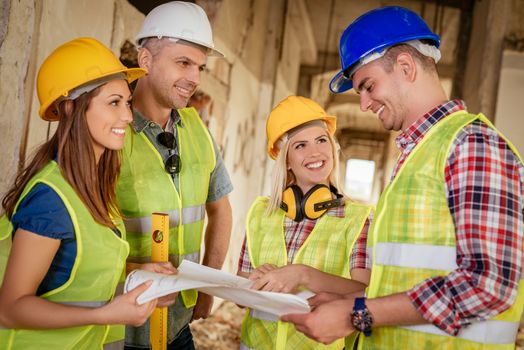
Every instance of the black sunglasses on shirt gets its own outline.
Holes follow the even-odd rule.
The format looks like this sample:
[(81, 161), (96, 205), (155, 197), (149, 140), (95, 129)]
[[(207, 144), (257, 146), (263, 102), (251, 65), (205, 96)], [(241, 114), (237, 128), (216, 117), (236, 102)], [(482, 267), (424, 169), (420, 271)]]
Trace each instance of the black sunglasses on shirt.
[(166, 159), (164, 163), (165, 167), (165, 171), (172, 175), (180, 173), (181, 165), (181, 160), (179, 156), (174, 152), (177, 146), (175, 141), (175, 137), (173, 133), (165, 131), (157, 135), (157, 142), (164, 146), (164, 147), (168, 148), (169, 155), (167, 159)]

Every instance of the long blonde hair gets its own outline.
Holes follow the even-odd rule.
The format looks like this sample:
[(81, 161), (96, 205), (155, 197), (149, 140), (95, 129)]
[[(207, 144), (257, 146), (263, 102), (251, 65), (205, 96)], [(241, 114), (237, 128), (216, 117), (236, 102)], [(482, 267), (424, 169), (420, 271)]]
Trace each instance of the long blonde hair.
[[(287, 167), (287, 157), (290, 141), (289, 143), (290, 138), (286, 132), (279, 140), (279, 151), (273, 172), (272, 181), (272, 190), (269, 199), (268, 205), (265, 211), (265, 215), (268, 216), (275, 212), (280, 207), (282, 200), (282, 195), (285, 189), (296, 182), (295, 175)], [(333, 168), (328, 177), (330, 185), (334, 186), (338, 190), (341, 195), (345, 196), (339, 188), (339, 154), (336, 139), (328, 132), (326, 132), (332, 148), (333, 160)]]

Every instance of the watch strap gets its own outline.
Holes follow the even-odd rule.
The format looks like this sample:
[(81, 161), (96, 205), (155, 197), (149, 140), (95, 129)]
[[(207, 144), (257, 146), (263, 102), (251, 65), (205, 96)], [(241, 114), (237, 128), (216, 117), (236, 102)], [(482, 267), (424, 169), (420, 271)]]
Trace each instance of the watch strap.
[(365, 336), (371, 336), (371, 331), (372, 317), (370, 313), (365, 304), (366, 298), (364, 297), (358, 297), (360, 298), (355, 298), (352, 316), (353, 326), (354, 324), (355, 328), (363, 332)]

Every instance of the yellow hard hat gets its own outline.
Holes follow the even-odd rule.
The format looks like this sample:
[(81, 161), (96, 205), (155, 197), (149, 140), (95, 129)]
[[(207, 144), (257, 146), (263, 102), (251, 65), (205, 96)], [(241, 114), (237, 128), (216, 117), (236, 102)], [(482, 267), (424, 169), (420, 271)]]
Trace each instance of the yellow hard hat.
[(59, 120), (53, 104), (61, 97), (67, 97), (72, 90), (89, 82), (123, 72), (127, 77), (127, 81), (131, 82), (146, 74), (146, 70), (139, 68), (128, 68), (123, 65), (110, 49), (95, 39), (91, 38), (78, 38), (64, 44), (55, 49), (43, 62), (37, 75), (37, 92), (40, 104), (39, 114), (42, 119), (49, 121)]
[(319, 120), (325, 121), (329, 134), (334, 135), (336, 128), (336, 117), (328, 115), (320, 105), (312, 100), (301, 96), (289, 96), (280, 102), (270, 113), (266, 123), (267, 145), (267, 152), (272, 159), (276, 159), (279, 151), (275, 144), (287, 132), (301, 125), (312, 121)]

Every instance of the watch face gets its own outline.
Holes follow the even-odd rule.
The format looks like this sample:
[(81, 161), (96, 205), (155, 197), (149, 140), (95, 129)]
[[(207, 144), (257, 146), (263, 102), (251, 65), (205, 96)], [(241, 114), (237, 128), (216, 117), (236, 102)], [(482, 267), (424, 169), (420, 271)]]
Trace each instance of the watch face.
[(370, 333), (372, 324), (372, 319), (371, 315), (367, 309), (362, 309), (364, 310), (354, 310), (352, 314), (352, 322), (354, 327), (359, 330), (365, 333)]

